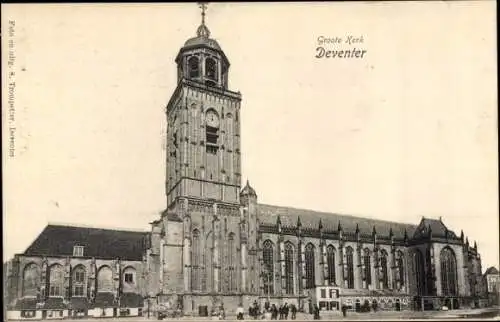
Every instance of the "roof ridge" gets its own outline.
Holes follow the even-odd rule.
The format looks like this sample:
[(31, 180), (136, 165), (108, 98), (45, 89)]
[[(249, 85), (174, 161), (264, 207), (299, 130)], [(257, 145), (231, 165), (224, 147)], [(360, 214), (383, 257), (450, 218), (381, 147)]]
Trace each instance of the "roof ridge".
[(401, 225), (417, 227), (419, 225), (418, 224), (403, 222), (391, 221), (383, 219), (379, 219), (370, 217), (362, 217), (362, 215), (353, 215), (341, 213), (323, 211), (319, 210), (300, 208), (296, 207), (284, 206), (275, 205), (262, 203), (257, 203), (257, 205), (280, 208), (306, 211), (329, 215), (345, 216), (346, 217), (357, 218), (361, 220), (373, 220), (375, 221), (389, 223)]
[(109, 227), (103, 226), (99, 227), (87, 224), (74, 223), (54, 222), (48, 222), (46, 226), (46, 228), (51, 226), (54, 227), (59, 227), (80, 228), (87, 229), (106, 230), (110, 231), (127, 232), (145, 233), (150, 232), (146, 229), (142, 230), (132, 228), (116, 227), (116, 228), (108, 226)]

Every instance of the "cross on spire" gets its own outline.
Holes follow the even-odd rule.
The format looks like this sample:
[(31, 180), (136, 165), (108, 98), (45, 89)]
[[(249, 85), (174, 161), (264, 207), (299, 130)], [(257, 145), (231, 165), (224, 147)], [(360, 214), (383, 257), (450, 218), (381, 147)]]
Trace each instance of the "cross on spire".
[(198, 2), (199, 6), (202, 10), (201, 14), (202, 18), (202, 25), (206, 24), (205, 23), (205, 18), (207, 6), (208, 3), (206, 2)]
[(210, 34), (210, 32), (206, 26), (205, 23), (205, 18), (207, 6), (207, 2), (199, 2), (198, 5), (200, 6), (198, 7), (202, 9), (201, 15), (202, 17), (201, 25), (198, 27), (197, 32), (198, 37), (207, 38), (209, 38)]

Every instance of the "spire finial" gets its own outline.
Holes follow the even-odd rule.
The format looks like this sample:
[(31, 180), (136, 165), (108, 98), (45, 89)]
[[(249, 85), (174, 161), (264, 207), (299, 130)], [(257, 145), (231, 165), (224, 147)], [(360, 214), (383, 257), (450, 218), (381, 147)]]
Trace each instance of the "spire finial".
[(208, 3), (206, 2), (199, 2), (198, 4), (199, 6), (202, 10), (201, 14), (202, 18), (201, 25), (198, 27), (197, 32), (198, 37), (203, 37), (207, 38), (210, 36), (210, 32), (206, 26), (205, 23), (205, 18), (207, 6)]
[(207, 6), (207, 2), (199, 2), (199, 6), (202, 10), (201, 14), (202, 18), (202, 20), (201, 24), (204, 25), (205, 23), (205, 17), (206, 13), (205, 13)]

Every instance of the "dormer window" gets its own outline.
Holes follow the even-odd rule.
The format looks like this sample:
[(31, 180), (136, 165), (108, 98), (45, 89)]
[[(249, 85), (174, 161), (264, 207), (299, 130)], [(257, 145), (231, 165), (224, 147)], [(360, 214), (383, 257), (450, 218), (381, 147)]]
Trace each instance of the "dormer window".
[(77, 245), (73, 247), (73, 256), (76, 257), (82, 257), (84, 254), (84, 246), (81, 246)]
[(200, 76), (199, 64), (199, 60), (198, 57), (194, 56), (188, 59), (188, 69), (189, 77), (191, 78), (195, 78)]

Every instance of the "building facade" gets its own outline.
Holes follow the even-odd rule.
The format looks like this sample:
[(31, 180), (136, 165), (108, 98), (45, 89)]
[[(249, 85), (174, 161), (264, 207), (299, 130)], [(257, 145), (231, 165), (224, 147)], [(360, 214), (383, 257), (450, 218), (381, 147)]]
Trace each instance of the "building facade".
[(124, 231), (59, 225), (48, 225), (23, 254), (16, 255), (5, 267), (4, 276), (5, 287), (4, 292), (6, 315), (9, 320), (26, 319), (55, 319), (86, 316), (101, 317), (124, 316), (141, 316), (144, 305), (145, 265), (144, 250), (148, 248), (149, 236), (147, 232)]
[[(315, 300), (325, 309), (339, 309), (341, 304), (355, 309), (367, 302), (372, 306), (397, 309), (446, 306), (453, 308), (469, 305), (479, 296), (481, 279), (481, 261), (475, 244), (472, 248), (462, 234), (458, 236), (447, 228), (441, 220), (423, 218), (418, 225), (404, 224), (259, 204), (255, 190), (248, 183), (241, 189), (240, 111), (242, 95), (228, 87), (229, 62), (219, 43), (212, 37), (203, 19), (196, 36), (186, 41), (176, 58), (178, 84), (167, 105), (166, 114), (168, 127), (166, 192), (168, 206), (159, 219), (152, 223), (152, 247), (148, 252), (148, 270), (153, 272), (149, 290), (157, 296), (157, 302), (179, 307), (188, 314), (200, 314), (220, 305), (234, 309), (239, 303), (247, 307), (254, 302), (272, 301), (294, 303), (305, 311)], [(335, 299), (318, 300), (316, 294), (339, 294)]]
[(489, 267), (485, 272), (483, 277), (488, 298), (488, 303), (491, 305), (500, 305), (500, 274), (498, 270), (494, 267)]
[(103, 316), (138, 315), (164, 307), (181, 309), (185, 314), (203, 315), (222, 305), (231, 313), (240, 304), (247, 308), (253, 303), (293, 303), (306, 313), (314, 303), (326, 310), (338, 310), (344, 305), (353, 311), (367, 305), (371, 308), (393, 310), (437, 308), (444, 305), (451, 308), (477, 305), (484, 292), (480, 257), (476, 244), (470, 245), (463, 232), (459, 235), (448, 229), (441, 219), (422, 218), (420, 223), (408, 224), (262, 204), (258, 203), (257, 193), (248, 183), (242, 188), (240, 132), (242, 94), (229, 88), (229, 61), (218, 42), (211, 37), (204, 18), (194, 37), (187, 40), (177, 56), (177, 85), (166, 108), (166, 117), (168, 126), (166, 148), (166, 191), (167, 207), (151, 225), (151, 232), (131, 232), (49, 225), (23, 254), (18, 255), (7, 265), (6, 285), (7, 313), (11, 319), (38, 317), (51, 318), (79, 315)]

